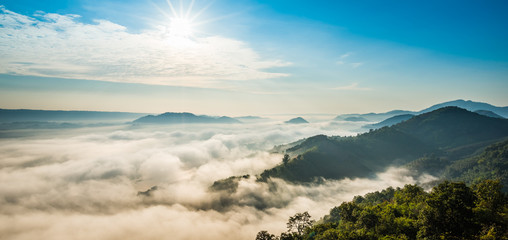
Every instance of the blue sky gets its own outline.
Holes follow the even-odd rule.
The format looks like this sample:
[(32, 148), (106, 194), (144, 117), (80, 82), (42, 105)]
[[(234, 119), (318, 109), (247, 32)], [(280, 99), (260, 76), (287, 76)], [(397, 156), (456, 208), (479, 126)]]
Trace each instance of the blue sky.
[(122, 0), (54, 1), (9, 0), (0, 2), (3, 7), (0, 18), (0, 52), (4, 55), (0, 61), (0, 108), (15, 108), (149, 112), (186, 111), (204, 114), (227, 115), (290, 113), (325, 113), (378, 112), (396, 109), (418, 110), (439, 102), (457, 99), (469, 99), (504, 106), (508, 105), (508, 19), (506, 1), (299, 1), (207, 0), (185, 1), (169, 1), (177, 14), (190, 23), (192, 35), (177, 35), (172, 21), (176, 18), (167, 1)]

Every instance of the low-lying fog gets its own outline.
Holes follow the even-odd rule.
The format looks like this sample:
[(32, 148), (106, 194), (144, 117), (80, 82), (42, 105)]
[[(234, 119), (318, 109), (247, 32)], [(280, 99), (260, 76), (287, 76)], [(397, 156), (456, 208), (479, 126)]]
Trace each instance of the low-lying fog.
[[(287, 219), (298, 212), (308, 211), (316, 220), (342, 201), (350, 201), (354, 196), (392, 186), (396, 187), (423, 180), (413, 178), (407, 170), (393, 168), (378, 174), (377, 179), (363, 179), (328, 181), (321, 185), (309, 186), (293, 185), (277, 180), (273, 183), (278, 187), (276, 193), (270, 192), (266, 183), (257, 183), (253, 177), (241, 181), (237, 192), (230, 196), (234, 203), (226, 208), (216, 206), (219, 193), (209, 193), (208, 188), (214, 181), (232, 176), (248, 174), (255, 175), (278, 164), (283, 155), (268, 153), (273, 146), (288, 143), (317, 134), (336, 135), (356, 135), (359, 125), (341, 122), (325, 122), (300, 125), (290, 125), (279, 122), (264, 122), (227, 125), (182, 125), (145, 127), (124, 125), (111, 127), (29, 131), (16, 138), (0, 137), (0, 238), (15, 239), (254, 239), (258, 231), (265, 230), (277, 234), (285, 230)], [(138, 195), (138, 191), (144, 191), (156, 185), (158, 189), (150, 192), (150, 196)], [(261, 210), (254, 207), (260, 200), (267, 207)]]

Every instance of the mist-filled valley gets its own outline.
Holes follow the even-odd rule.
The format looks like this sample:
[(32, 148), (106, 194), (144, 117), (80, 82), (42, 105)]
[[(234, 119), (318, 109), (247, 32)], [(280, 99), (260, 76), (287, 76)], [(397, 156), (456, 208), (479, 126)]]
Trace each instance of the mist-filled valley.
[[(427, 175), (417, 177), (408, 170), (401, 168), (390, 168), (371, 178), (332, 180), (306, 185), (289, 183), (277, 178), (268, 183), (256, 181), (255, 176), (265, 170), (280, 164), (283, 154), (271, 153), (274, 146), (285, 144), (318, 134), (347, 136), (356, 135), (362, 123), (326, 121), (302, 125), (294, 125), (272, 120), (263, 122), (235, 124), (187, 124), (142, 126), (125, 124), (115, 126), (44, 130), (38, 129), (12, 130), (9, 137), (0, 138), (1, 179), (0, 236), (10, 239), (91, 239), (252, 239), (261, 228), (274, 232), (282, 232), (288, 216), (310, 209), (311, 215), (317, 218), (327, 213), (330, 208), (357, 195), (393, 186), (402, 186), (409, 183), (422, 183), (435, 179)], [(231, 202), (227, 204), (221, 202), (223, 192), (210, 191), (210, 186), (218, 180), (247, 174), (251, 176), (241, 180), (236, 191), (228, 196)], [(22, 135), (15, 137), (12, 131), (19, 131)]]
[(0, 240), (30, 240), (35, 239), (166, 240), (278, 240), (477, 239), (483, 240), (508, 239), (508, 48), (508, 1), (389, 1), (144, 0), (0, 0)]

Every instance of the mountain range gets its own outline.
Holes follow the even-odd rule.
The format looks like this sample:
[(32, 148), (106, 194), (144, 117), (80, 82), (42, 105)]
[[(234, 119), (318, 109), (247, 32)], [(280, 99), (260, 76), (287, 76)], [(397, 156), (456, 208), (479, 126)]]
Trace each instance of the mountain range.
[(415, 111), (395, 110), (384, 113), (378, 113), (356, 114), (345, 114), (339, 115), (333, 120), (342, 121), (354, 121), (361, 118), (365, 119), (366, 121), (379, 122), (395, 116), (405, 115), (409, 114), (414, 115), (418, 115), (424, 113), (430, 112), (443, 107), (453, 106), (465, 109), (474, 112), (479, 111), (480, 114), (488, 114), (492, 116), (492, 113), (499, 116), (504, 118), (508, 118), (508, 107), (499, 107), (488, 104), (489, 103), (476, 102), (468, 100), (463, 100), (459, 99), (434, 105), (420, 111)]
[[(355, 136), (346, 137), (318, 135), (285, 146), (279, 146), (275, 148), (281, 153), (287, 154), (288, 159), (273, 168), (265, 170), (257, 176), (258, 181), (267, 181), (271, 178), (279, 178), (292, 182), (304, 183), (319, 181), (323, 179), (336, 179), (366, 177), (371, 177), (377, 172), (382, 171), (391, 166), (405, 166), (415, 170), (420, 173), (426, 172), (439, 177), (473, 181), (483, 176), (495, 176), (508, 183), (508, 154), (508, 119), (504, 119), (489, 117), (457, 107), (445, 107), (433, 111), (417, 115), (405, 121), (389, 127), (385, 127)], [(227, 183), (223, 179), (219, 186), (235, 186), (231, 183)], [(492, 153), (493, 149), (503, 149), (496, 154)], [(482, 163), (489, 163), (492, 168), (484, 167)], [(230, 178), (229, 181), (236, 181), (238, 178)]]
[(417, 113), (419, 114), (433, 111), (437, 109), (450, 106), (454, 106), (469, 110), (470, 111), (474, 112), (480, 110), (486, 110), (492, 112), (501, 116), (505, 118), (508, 118), (508, 107), (498, 107), (487, 103), (471, 101), (470, 100), (464, 101), (466, 100), (459, 100), (451, 101), (438, 104), (434, 105), (419, 112)]
[(377, 113), (355, 114), (341, 114), (334, 118), (334, 120), (339, 121), (359, 121), (357, 120), (375, 122), (382, 121), (388, 118), (399, 115), (408, 114), (415, 114), (415, 112), (402, 110), (394, 110), (384, 113)]
[(503, 119), (488, 117), (456, 107), (445, 107), (430, 112), (418, 115), (401, 123), (389, 127), (385, 127), (353, 137), (331, 137), (320, 135), (308, 138), (299, 144), (285, 149), (285, 153), (290, 156), (291, 160), (261, 173), (260, 178), (264, 180), (271, 177), (281, 178), (289, 181), (304, 182), (312, 181), (319, 177), (338, 179), (368, 176), (389, 166), (401, 166), (428, 155), (457, 159), (465, 157), (486, 146), (508, 137), (508, 119)]
[(229, 117), (224, 116), (220, 117), (215, 117), (203, 115), (197, 115), (190, 113), (186, 112), (178, 113), (171, 112), (167, 112), (159, 115), (148, 115), (137, 119), (132, 122), (135, 124), (183, 124), (206, 123), (221, 123), (226, 124), (237, 123), (241, 123), (239, 120)]

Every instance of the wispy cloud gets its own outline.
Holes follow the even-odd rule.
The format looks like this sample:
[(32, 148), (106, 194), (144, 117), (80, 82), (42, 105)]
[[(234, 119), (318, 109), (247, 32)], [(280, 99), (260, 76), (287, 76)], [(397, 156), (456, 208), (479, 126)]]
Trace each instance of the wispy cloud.
[(278, 91), (250, 91), (250, 93), (258, 95), (282, 95), (289, 94), (288, 92)]
[(357, 62), (353, 63), (350, 63), (350, 64), (353, 68), (357, 68), (363, 65), (365, 63), (361, 62)]
[(346, 59), (350, 58), (350, 57), (355, 54), (352, 52), (347, 52), (339, 57), (339, 60), (335, 63), (338, 65), (345, 65), (350, 66), (353, 68), (357, 68), (363, 65), (365, 63), (361, 62), (355, 62), (347, 61)]
[(164, 85), (185, 86), (218, 87), (217, 81), (236, 81), (275, 78), (289, 76), (285, 73), (270, 72), (266, 70), (291, 64), (282, 60), (266, 60), (244, 42), (219, 36), (195, 37), (191, 39), (178, 39), (170, 37), (163, 27), (138, 33), (129, 33), (125, 27), (106, 20), (95, 20), (93, 24), (81, 23), (78, 15), (66, 15), (38, 12), (32, 17), (16, 13), (0, 5), (0, 51), (2, 55), (0, 62), (0, 73), (66, 78)]
[(350, 56), (354, 54), (352, 52), (348, 52), (340, 56), (340, 59), (344, 59), (349, 57)]
[(337, 87), (333, 88), (335, 90), (343, 90), (360, 91), (369, 91), (373, 89), (369, 88), (366, 88), (358, 87), (358, 83), (351, 83), (350, 85)]

